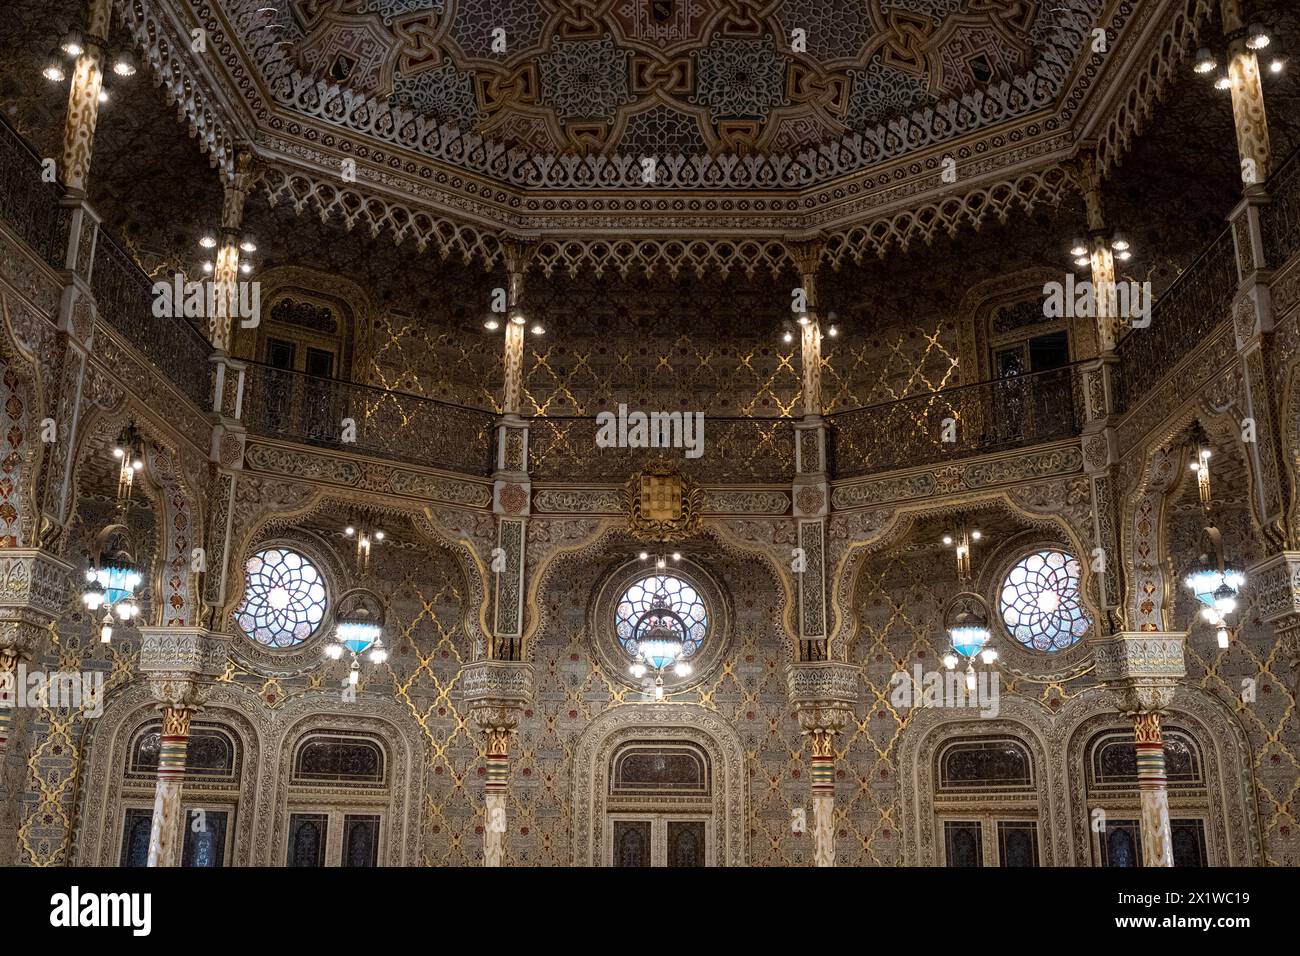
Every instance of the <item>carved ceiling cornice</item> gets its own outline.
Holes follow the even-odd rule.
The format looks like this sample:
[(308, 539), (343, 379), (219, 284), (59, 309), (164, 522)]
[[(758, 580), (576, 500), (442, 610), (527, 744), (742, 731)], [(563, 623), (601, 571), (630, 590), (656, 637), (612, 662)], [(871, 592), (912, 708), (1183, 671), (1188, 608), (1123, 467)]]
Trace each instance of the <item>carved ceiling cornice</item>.
[[(824, 240), (823, 260), (834, 267), (939, 235), (1060, 202), (1073, 185), (1062, 167), (1083, 148), (1096, 148), (1110, 165), (1127, 146), (1209, 11), (1209, 0), (1158, 0), (1148, 3), (1110, 2), (1103, 16), (1111, 52), (1089, 54), (1067, 69), (1056, 63), (1059, 80), (1050, 102), (1021, 116), (935, 143), (924, 137), (900, 156), (857, 168), (843, 161), (820, 164), (828, 181), (809, 186), (810, 176), (785, 187), (780, 176), (756, 173), (758, 180), (719, 179), (720, 187), (684, 181), (646, 188), (599, 177), (594, 166), (583, 175), (597, 184), (581, 190), (548, 174), (535, 185), (496, 178), (486, 141), (458, 132), (459, 144), (435, 160), (418, 150), (386, 145), (381, 138), (320, 117), (317, 122), (275, 103), (256, 69), (245, 63), (230, 26), (214, 3), (171, 0), (115, 0), (120, 13), (178, 111), (227, 178), (233, 171), (234, 141), (251, 143), (268, 199), (401, 241), (411, 237), (420, 249), (495, 266), (503, 238), (537, 239), (543, 270), (598, 262), (608, 268), (726, 269), (723, 260), (743, 247), (758, 257), (743, 268), (781, 270), (792, 260), (779, 246), (811, 238)], [(208, 32), (209, 56), (196, 58), (179, 39), (198, 27)], [(345, 182), (340, 173), (344, 158), (356, 162), (356, 182)], [(944, 158), (956, 160), (957, 183), (944, 182)], [(613, 157), (562, 157), (568, 163), (614, 162)]]

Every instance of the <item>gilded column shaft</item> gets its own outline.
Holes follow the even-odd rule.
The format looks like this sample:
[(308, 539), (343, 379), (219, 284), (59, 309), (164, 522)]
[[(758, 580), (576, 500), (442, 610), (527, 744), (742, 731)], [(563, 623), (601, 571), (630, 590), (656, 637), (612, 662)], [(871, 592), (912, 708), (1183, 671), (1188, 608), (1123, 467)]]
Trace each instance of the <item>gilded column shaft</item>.
[(69, 190), (84, 195), (90, 168), (99, 107), (99, 98), (103, 85), (103, 52), (100, 45), (108, 35), (111, 16), (110, 0), (92, 0), (89, 6), (86, 41), (83, 52), (77, 56), (71, 79), (64, 133), (62, 171), (63, 180)]

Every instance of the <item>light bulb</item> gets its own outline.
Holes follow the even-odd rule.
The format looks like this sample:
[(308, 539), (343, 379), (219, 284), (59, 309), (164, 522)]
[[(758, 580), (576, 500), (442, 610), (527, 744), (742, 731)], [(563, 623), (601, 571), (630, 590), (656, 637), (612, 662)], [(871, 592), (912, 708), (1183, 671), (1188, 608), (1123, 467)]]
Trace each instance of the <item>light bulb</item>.
[(1211, 50), (1207, 48), (1202, 48), (1197, 52), (1194, 68), (1195, 72), (1202, 74), (1206, 74), (1212, 72), (1218, 64)]
[(681, 556), (680, 552), (673, 552), (672, 557), (673, 561), (677, 562), (681, 560)]
[(134, 59), (132, 55), (129, 51), (122, 51), (116, 57), (112, 67), (114, 73), (121, 77), (132, 77), (137, 71)]
[(1224, 71), (1220, 71), (1215, 81), (1215, 89), (1222, 91), (1228, 91), (1231, 87), (1231, 80), (1228, 74)]
[(1132, 257), (1132, 253), (1127, 250), (1116, 253), (1116, 258), (1121, 261), (1129, 261)]
[(1219, 615), (1215, 608), (1209, 607), (1202, 607), (1200, 611), (1201, 617), (1210, 624), (1218, 623)]
[(800, 313), (797, 318), (798, 325), (805, 326), (811, 323), (811, 316), (806, 313)]
[(111, 621), (106, 621), (101, 625), (100, 632), (100, 637), (101, 643), (110, 643), (112, 638), (113, 630)]
[(973, 668), (967, 668), (965, 684), (968, 690), (976, 690), (976, 675)]
[(1083, 257), (1088, 255), (1088, 247), (1084, 240), (1080, 239), (1073, 240), (1069, 251), (1071, 256), (1078, 257)]
[(67, 55), (75, 57), (81, 55), (84, 51), (84, 46), (80, 34), (75, 31), (71, 31), (65, 35), (61, 43), (61, 48)]
[(344, 530), (345, 535), (351, 537), (355, 532), (355, 528), (349, 524)]
[(202, 265), (203, 272), (209, 274), (213, 272), (214, 267), (212, 261), (205, 261)]
[(369, 655), (372, 662), (378, 664), (384, 663), (388, 658), (388, 652), (381, 647), (371, 650)]
[(325, 651), (326, 656), (333, 660), (337, 660), (341, 659), (344, 649), (344, 647), (340, 644), (331, 644), (326, 646)]
[(974, 540), (980, 540), (982, 536), (982, 532), (978, 530), (971, 531), (971, 538)]
[(647, 670), (644, 664), (640, 662), (635, 662), (630, 666), (629, 670), (633, 677), (640, 679), (645, 675)]
[(1082, 256), (1075, 259), (1075, 266), (1082, 268), (1086, 268), (1090, 266), (1090, 258), (1086, 256)]
[(942, 539), (942, 543), (946, 546), (951, 546), (953, 542), (952, 536), (948, 535), (944, 535)]
[(245, 262), (240, 264), (240, 272), (246, 275), (252, 273), (252, 267), (251, 263)]
[(241, 242), (239, 248), (246, 253), (252, 253), (257, 251), (257, 247), (254, 241), (250, 237), (245, 237)]
[(950, 670), (955, 669), (959, 659), (953, 654), (944, 655), (943, 663), (946, 668)]
[(661, 569), (666, 567), (666, 561), (662, 557), (658, 557), (656, 561), (656, 567)]
[(662, 685), (656, 685), (654, 689), (654, 696), (655, 700), (659, 701), (663, 700), (664, 694), (664, 689)]
[(1117, 236), (1111, 241), (1111, 246), (1114, 251), (1121, 252), (1130, 249), (1130, 243), (1124, 238)]
[(1270, 72), (1278, 75), (1284, 71), (1286, 62), (1284, 58), (1280, 57), (1274, 57), (1269, 66)]
[(385, 534), (382, 530), (377, 530), (374, 534), (375, 540), (380, 541), (384, 540)]
[(991, 649), (987, 649), (981, 652), (981, 658), (985, 664), (992, 664), (997, 658), (997, 654), (996, 650)]
[(42, 67), (42, 75), (51, 82), (61, 82), (66, 78), (66, 74), (57, 54), (57, 52), (52, 51)]
[(198, 242), (201, 248), (208, 249), (216, 248), (217, 243), (217, 238), (209, 232), (200, 237)]
[(496, 331), (499, 327), (499, 323), (497, 319), (490, 317), (484, 321), (484, 328), (490, 331)]
[(97, 97), (100, 104), (106, 104), (109, 100), (109, 91), (105, 88), (101, 87)]
[(783, 342), (790, 344), (793, 340), (793, 336), (791, 332), (787, 330), (783, 333), (782, 338)]
[(352, 671), (351, 669), (348, 676), (348, 683), (353, 686), (359, 685), (359, 669), (354, 663)]
[(686, 677), (690, 675), (692, 671), (692, 668), (690, 664), (684, 661), (679, 661), (674, 668), (674, 673), (680, 677)]
[(833, 324), (829, 326), (827, 331), (829, 336), (833, 338), (838, 336), (838, 327)]
[(639, 554), (639, 559), (643, 561), (647, 560), (649, 556), (647, 551), (641, 551)]
[(1230, 633), (1224, 628), (1220, 628), (1217, 632), (1217, 640), (1219, 648), (1224, 649), (1228, 648), (1230, 644)]

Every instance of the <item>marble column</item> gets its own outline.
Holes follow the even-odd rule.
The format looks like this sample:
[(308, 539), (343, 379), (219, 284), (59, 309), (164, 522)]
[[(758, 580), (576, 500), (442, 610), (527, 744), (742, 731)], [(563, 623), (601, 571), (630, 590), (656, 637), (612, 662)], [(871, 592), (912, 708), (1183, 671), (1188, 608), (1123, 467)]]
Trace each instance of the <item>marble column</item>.
[(830, 661), (792, 663), (787, 672), (788, 692), (801, 732), (809, 741), (812, 814), (813, 864), (819, 867), (833, 867), (835, 863), (834, 789), (836, 770), (835, 738), (848, 726), (858, 696), (859, 668), (853, 665)]
[(1141, 812), (1139, 822), (1144, 866), (1173, 866), (1172, 847), (1161, 723), (1162, 715), (1172, 702), (1177, 686), (1185, 676), (1185, 634), (1180, 632), (1119, 632), (1093, 639), (1095, 676), (1119, 697), (1119, 710), (1133, 719), (1136, 745)]
[(162, 733), (147, 864), (150, 868), (180, 866), (182, 848), (181, 803), (191, 719), (194, 707), (166, 702), (162, 707)]
[(462, 672), (461, 684), (471, 715), (486, 736), (485, 759), (487, 774), (484, 795), (484, 866), (496, 867), (504, 865), (508, 827), (507, 804), (509, 792), (509, 748), (511, 737), (516, 733), (522, 714), (532, 699), (533, 677), (532, 665), (521, 661), (482, 660), (465, 666)]

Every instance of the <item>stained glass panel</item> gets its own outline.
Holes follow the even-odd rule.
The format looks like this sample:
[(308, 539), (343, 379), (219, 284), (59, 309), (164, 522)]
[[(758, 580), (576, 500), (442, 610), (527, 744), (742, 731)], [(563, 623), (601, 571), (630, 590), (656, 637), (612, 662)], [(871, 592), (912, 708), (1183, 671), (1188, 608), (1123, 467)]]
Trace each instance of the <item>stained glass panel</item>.
[(347, 867), (374, 867), (378, 865), (379, 834), (380, 818), (376, 815), (346, 815), (344, 819), (344, 852), (343, 865)]
[(325, 865), (325, 849), (328, 820), (325, 814), (292, 814), (290, 818), (287, 865), (293, 867), (321, 867)]
[(190, 810), (187, 816), (182, 862), (182, 867), (217, 868), (224, 866), (224, 857), (228, 815), (226, 811)]
[(702, 867), (706, 865), (705, 848), (705, 823), (701, 820), (670, 820), (667, 824), (667, 867)]
[(1037, 852), (1037, 824), (1031, 821), (998, 821), (999, 862), (1002, 867), (1035, 867), (1039, 866)]
[(382, 782), (384, 778), (384, 760), (382, 752), (377, 744), (370, 740), (332, 737), (311, 738), (299, 747), (294, 764), (294, 780), (310, 781)]
[(1088, 631), (1091, 622), (1083, 607), (1079, 586), (1080, 566), (1073, 557), (1060, 550), (1044, 549), (1027, 555), (1012, 567), (1003, 583), (999, 599), (1000, 613), (1009, 634), (1027, 648), (1048, 652), (1059, 651), (1071, 646)]
[(615, 820), (614, 825), (613, 865), (617, 867), (649, 867), (651, 863), (651, 825), (649, 820)]
[(258, 642), (274, 648), (285, 648), (300, 644), (316, 632), (325, 616), (326, 596), (323, 580), (317, 568), (303, 555), (288, 548), (270, 548), (259, 552), (247, 561), (244, 599), (235, 614), (237, 621), (247, 634)]
[(123, 838), (120, 867), (143, 867), (147, 866), (149, 844), (152, 820), (152, 810), (139, 808), (131, 808), (126, 811), (123, 834)]
[(942, 753), (940, 771), (940, 788), (976, 788), (981, 787), (1026, 788), (1032, 786), (1031, 764), (1029, 756), (1023, 745), (1014, 740), (1001, 739), (955, 744)]

